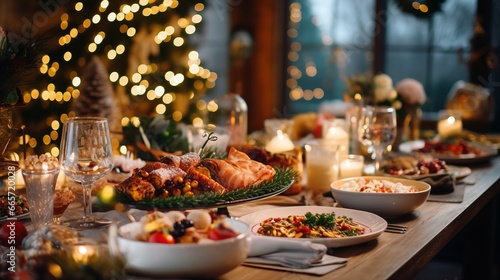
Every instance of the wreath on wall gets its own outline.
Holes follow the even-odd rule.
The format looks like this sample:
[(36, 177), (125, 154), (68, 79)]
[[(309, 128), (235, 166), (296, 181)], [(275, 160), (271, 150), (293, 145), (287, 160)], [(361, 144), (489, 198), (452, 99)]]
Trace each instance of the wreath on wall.
[(446, 0), (422, 0), (418, 1), (414, 0), (395, 0), (397, 5), (403, 12), (411, 14), (419, 18), (429, 18), (435, 13), (441, 11), (442, 6)]

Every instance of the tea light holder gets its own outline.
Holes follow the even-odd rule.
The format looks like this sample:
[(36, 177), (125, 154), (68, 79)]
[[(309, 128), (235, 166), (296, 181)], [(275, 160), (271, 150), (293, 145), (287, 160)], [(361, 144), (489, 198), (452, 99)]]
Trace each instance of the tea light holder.
[(292, 150), (296, 147), (292, 141), (288, 135), (288, 134), (284, 133), (280, 130), (277, 130), (276, 135), (266, 144), (265, 149), (270, 152), (273, 153), (279, 153)]
[(342, 158), (340, 164), (340, 172), (339, 176), (341, 179), (344, 178), (361, 176), (364, 168), (364, 157), (361, 155), (357, 155), (351, 154), (346, 157)]
[(461, 116), (458, 111), (449, 110), (445, 110), (439, 112), (439, 118), (437, 126), (438, 134), (441, 139), (456, 135), (461, 133), (463, 126)]
[(336, 144), (339, 145), (339, 154), (340, 158), (348, 156), (349, 144), (349, 136), (345, 119), (333, 119), (331, 120), (324, 120), (322, 124), (322, 133), (325, 146), (326, 145), (332, 145)]

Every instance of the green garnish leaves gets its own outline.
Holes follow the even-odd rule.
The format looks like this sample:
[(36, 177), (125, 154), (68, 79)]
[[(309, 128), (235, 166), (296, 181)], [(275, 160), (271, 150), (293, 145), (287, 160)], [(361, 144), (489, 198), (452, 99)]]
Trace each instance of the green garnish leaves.
[(326, 229), (331, 229), (335, 227), (336, 221), (336, 217), (334, 212), (330, 213), (326, 213), (318, 214), (320, 213), (312, 214), (311, 212), (307, 212), (305, 215), (306, 219), (302, 222), (306, 225), (310, 227), (321, 226), (325, 228)]

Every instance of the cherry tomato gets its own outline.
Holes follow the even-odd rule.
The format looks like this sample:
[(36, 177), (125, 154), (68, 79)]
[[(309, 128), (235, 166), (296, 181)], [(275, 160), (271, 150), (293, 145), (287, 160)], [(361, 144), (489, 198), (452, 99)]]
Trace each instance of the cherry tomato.
[(212, 228), (208, 230), (207, 235), (209, 239), (216, 240), (221, 240), (234, 237), (238, 235), (231, 229), (223, 227), (218, 227), (216, 228)]
[(148, 242), (155, 243), (171, 244), (175, 244), (175, 240), (173, 236), (170, 234), (169, 234), (162, 232), (154, 232), (149, 236), (148, 241)]
[(7, 221), (1, 226), (0, 231), (0, 245), (7, 247), (13, 246), (17, 248), (21, 247), (23, 239), (28, 235), (28, 233), (25, 227), (22, 223), (18, 221), (13, 220), (11, 221)]

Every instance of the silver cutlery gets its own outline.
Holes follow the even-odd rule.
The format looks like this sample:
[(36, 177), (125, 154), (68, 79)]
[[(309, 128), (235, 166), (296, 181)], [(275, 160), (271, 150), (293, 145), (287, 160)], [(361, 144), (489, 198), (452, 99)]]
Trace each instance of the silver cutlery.
[(403, 225), (389, 224), (388, 225), (385, 231), (386, 232), (402, 234), (406, 233), (406, 232), (408, 229), (408, 227)]

